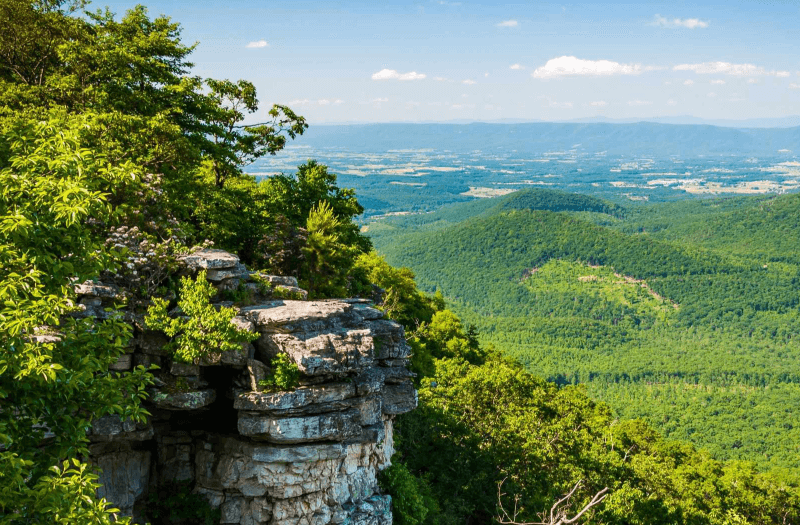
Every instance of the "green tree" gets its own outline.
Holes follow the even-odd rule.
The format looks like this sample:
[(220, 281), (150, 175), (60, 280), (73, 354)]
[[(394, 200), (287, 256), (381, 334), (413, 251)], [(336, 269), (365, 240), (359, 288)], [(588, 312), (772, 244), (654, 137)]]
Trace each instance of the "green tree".
[(246, 113), (253, 114), (258, 108), (255, 86), (250, 82), (241, 79), (235, 83), (228, 80), (207, 79), (206, 84), (210, 90), (209, 98), (214, 102), (214, 110), (209, 121), (209, 129), (214, 144), (211, 155), (216, 187), (222, 187), (226, 180), (241, 173), (241, 167), (266, 154), (274, 155), (285, 146), (287, 136), (293, 139), (308, 127), (303, 118), (297, 115), (287, 106), (275, 105), (267, 112), (272, 119), (270, 123), (246, 125), (242, 124)]
[(342, 222), (335, 216), (332, 206), (325, 201), (320, 201), (318, 205), (310, 210), (306, 226), (308, 236), (306, 244), (302, 249), (304, 256), (304, 268), (303, 277), (300, 282), (301, 286), (307, 289), (311, 297), (344, 297), (347, 292), (347, 278), (349, 271), (353, 264), (357, 249), (343, 241), (341, 230)]
[(88, 496), (94, 491), (96, 479), (80, 461), (88, 454), (86, 435), (92, 420), (111, 413), (140, 422), (148, 413), (139, 405), (150, 376), (141, 366), (126, 374), (109, 373), (108, 368), (125, 350), (131, 327), (113, 314), (103, 321), (70, 317), (76, 309), (72, 284), (95, 277), (101, 269), (116, 267), (119, 255), (104, 248), (101, 224), (114, 224), (118, 210), (109, 205), (110, 188), (142, 177), (131, 164), (115, 165), (96, 153), (81, 147), (77, 131), (86, 125), (85, 119), (55, 113), (49, 122), (24, 123), (6, 130), (0, 137), (0, 141), (10, 151), (8, 166), (0, 170), (0, 398), (0, 513), (8, 523), (52, 522), (63, 523), (90, 517), (100, 524), (111, 521), (105, 503)]

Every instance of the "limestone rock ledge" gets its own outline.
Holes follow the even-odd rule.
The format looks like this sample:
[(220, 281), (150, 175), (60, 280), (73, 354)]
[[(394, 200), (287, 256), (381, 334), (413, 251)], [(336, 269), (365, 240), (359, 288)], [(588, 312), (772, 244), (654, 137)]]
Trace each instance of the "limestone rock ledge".
[[(363, 300), (304, 301), (306, 294), (293, 278), (253, 274), (232, 254), (219, 250), (203, 249), (183, 258), (183, 275), (204, 271), (220, 292), (217, 298), (223, 303), (226, 290), (250, 290), (257, 304), (241, 308), (233, 323), (260, 335), (253, 345), (244, 345), (241, 352), (220, 353), (193, 364), (174, 362), (164, 346), (169, 340), (162, 334), (144, 329), (140, 315), (125, 313), (134, 326), (132, 349), (109, 368), (117, 374), (137, 365), (159, 365), (147, 405), (152, 417), (144, 426), (109, 415), (94, 422), (90, 436), (91, 461), (102, 469), (100, 494), (140, 524), (147, 520), (148, 499), (169, 481), (186, 481), (222, 513), (220, 524), (259, 525), (392, 524), (390, 496), (379, 493), (377, 473), (389, 466), (393, 451), (393, 418), (416, 407), (418, 401), (408, 367), (410, 352), (402, 326), (383, 318), (382, 313)], [(259, 392), (258, 381), (270, 373), (269, 364), (278, 353), (286, 353), (301, 371), (301, 386), (290, 392)], [(86, 316), (104, 317), (108, 302), (118, 294), (118, 287), (88, 282), (77, 286)]]

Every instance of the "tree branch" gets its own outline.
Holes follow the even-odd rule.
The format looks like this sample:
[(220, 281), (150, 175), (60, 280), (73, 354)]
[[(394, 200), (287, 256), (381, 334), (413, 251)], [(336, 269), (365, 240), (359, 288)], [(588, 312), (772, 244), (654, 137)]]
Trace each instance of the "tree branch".
[(499, 514), (495, 519), (502, 525), (569, 525), (575, 523), (588, 511), (601, 503), (608, 495), (608, 487), (604, 488), (595, 494), (589, 502), (576, 514), (571, 518), (568, 517), (568, 508), (570, 500), (584, 481), (580, 479), (566, 495), (554, 503), (549, 512), (549, 516), (545, 511), (539, 514), (540, 521), (533, 522), (517, 521), (520, 510), (519, 505), (520, 495), (514, 496), (514, 507), (513, 511), (510, 515), (503, 505), (502, 498), (506, 494), (502, 492), (502, 486), (507, 478), (504, 478), (498, 485), (498, 504)]

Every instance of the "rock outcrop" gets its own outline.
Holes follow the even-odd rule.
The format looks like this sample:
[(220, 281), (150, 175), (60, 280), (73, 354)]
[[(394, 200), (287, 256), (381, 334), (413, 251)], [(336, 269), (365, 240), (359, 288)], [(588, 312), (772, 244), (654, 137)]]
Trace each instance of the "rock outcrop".
[[(383, 525), (391, 523), (391, 498), (378, 490), (377, 474), (388, 466), (393, 452), (392, 418), (416, 407), (417, 399), (408, 368), (410, 350), (401, 327), (363, 300), (308, 301), (293, 278), (253, 274), (227, 251), (204, 249), (183, 258), (183, 274), (207, 271), (207, 279), (217, 286), (219, 303), (235, 294), (244, 295), (251, 306), (241, 307), (234, 323), (259, 335), (253, 344), (244, 344), (241, 351), (212, 354), (194, 365), (173, 361), (165, 347), (167, 336), (144, 328), (141, 315), (126, 313), (136, 329), (130, 352), (122, 356), (110, 369), (121, 372), (137, 365), (159, 365), (147, 408), (153, 415), (145, 425), (108, 416), (94, 422), (90, 437), (91, 461), (102, 469), (100, 494), (140, 522), (147, 519), (149, 502), (159, 499), (159, 490), (171, 482), (182, 481), (221, 513), (220, 524), (256, 525), (333, 524)], [(300, 386), (290, 392), (262, 392), (258, 382), (268, 376), (272, 359), (279, 354), (287, 354), (301, 372)], [(104, 317), (119, 291), (117, 286), (86, 282), (77, 288), (84, 315)]]

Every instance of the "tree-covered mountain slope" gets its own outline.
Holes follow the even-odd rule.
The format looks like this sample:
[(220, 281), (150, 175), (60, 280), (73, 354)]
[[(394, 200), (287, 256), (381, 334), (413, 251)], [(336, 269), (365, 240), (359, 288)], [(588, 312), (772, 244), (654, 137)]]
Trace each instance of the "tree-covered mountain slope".
[(647, 418), (670, 436), (686, 438), (710, 449), (718, 457), (751, 459), (765, 465), (799, 466), (800, 430), (793, 425), (800, 396), (800, 311), (800, 268), (794, 262), (797, 196), (725, 201), (698, 201), (614, 209), (614, 215), (590, 211), (562, 212), (507, 208), (529, 196), (513, 194), (478, 212), (463, 205), (418, 218), (408, 217), (370, 226), (376, 247), (394, 264), (411, 266), (423, 288), (439, 289), (468, 322), (476, 324), (484, 339), (523, 362), (531, 371), (557, 381), (587, 383), (590, 392), (609, 402), (622, 415)]

